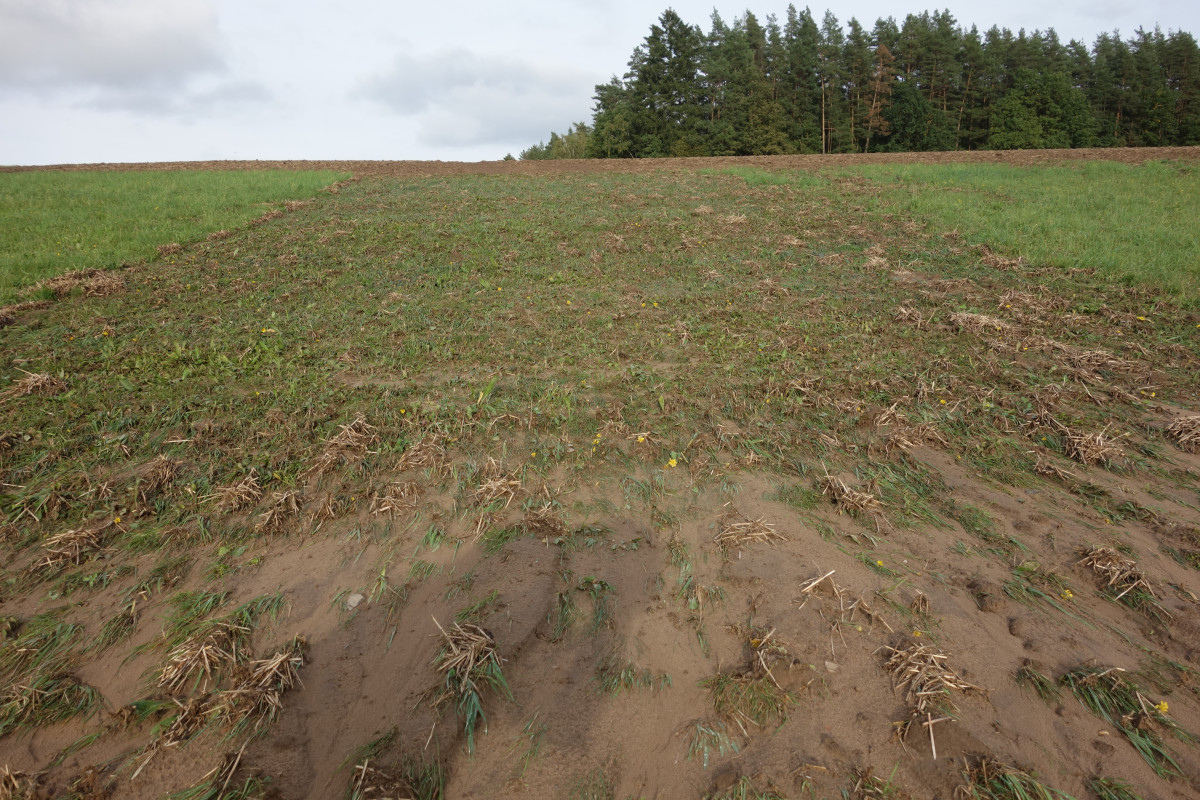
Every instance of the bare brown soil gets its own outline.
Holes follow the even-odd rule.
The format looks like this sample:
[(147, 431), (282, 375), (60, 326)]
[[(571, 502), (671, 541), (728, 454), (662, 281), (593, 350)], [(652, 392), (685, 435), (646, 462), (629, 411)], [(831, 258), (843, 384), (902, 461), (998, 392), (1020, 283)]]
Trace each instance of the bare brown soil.
[(606, 159), (460, 162), (432, 161), (293, 160), (215, 161), (73, 164), (38, 166), (0, 166), (0, 171), (80, 171), (243, 170), (333, 170), (353, 173), (358, 176), (375, 175), (411, 177), (442, 175), (503, 174), (529, 174), (630, 172), (749, 165), (772, 169), (805, 169), (872, 164), (967, 163), (995, 163), (1021, 165), (1055, 164), (1076, 161), (1104, 160), (1135, 164), (1148, 161), (1200, 158), (1200, 147), (1166, 147), (1162, 148), (1099, 148), (1022, 151), (976, 151), (770, 156), (652, 159)]

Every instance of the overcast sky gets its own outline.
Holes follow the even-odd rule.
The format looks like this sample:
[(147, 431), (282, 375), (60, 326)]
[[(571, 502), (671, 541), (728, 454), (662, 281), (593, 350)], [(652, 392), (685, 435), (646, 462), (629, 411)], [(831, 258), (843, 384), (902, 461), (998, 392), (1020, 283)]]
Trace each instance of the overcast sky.
[[(623, 72), (631, 52), (668, 5), (620, 0), (558, 0), (550, 2), (347, 0), (337, 3), (312, 0), (0, 0), (0, 164), (232, 159), (432, 159), (470, 161), (501, 159), (591, 116), (593, 86)], [(869, 29), (877, 18), (948, 8), (962, 26), (1055, 29), (1064, 42), (1075, 37), (1091, 44), (1100, 32), (1118, 30), (1126, 37), (1139, 27), (1200, 33), (1200, 3), (1195, 0), (1013, 0), (1000, 4), (967, 3), (900, 6), (875, 0), (839, 1), (810, 8), (819, 22), (827, 7), (844, 23), (853, 15)], [(671, 3), (684, 20), (708, 29), (712, 1)], [(773, 13), (784, 19), (787, 2), (747, 6), (761, 19)], [(745, 12), (746, 5), (719, 3), (715, 6), (728, 23)]]

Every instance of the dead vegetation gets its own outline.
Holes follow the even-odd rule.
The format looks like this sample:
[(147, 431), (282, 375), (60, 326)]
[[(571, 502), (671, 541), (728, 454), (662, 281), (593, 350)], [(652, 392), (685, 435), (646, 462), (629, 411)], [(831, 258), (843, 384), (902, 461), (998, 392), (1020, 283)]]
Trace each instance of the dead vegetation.
[(43, 373), (31, 373), (24, 370), (20, 370), (26, 376), (13, 382), (12, 386), (0, 394), (0, 400), (36, 395), (44, 397), (53, 396), (67, 390), (68, 384), (62, 379)]
[(866, 513), (875, 518), (877, 525), (883, 514), (884, 507), (881, 501), (872, 493), (858, 490), (851, 487), (840, 477), (827, 474), (818, 479), (818, 485), (823, 496), (829, 497), (837, 509), (839, 514), (845, 513), (854, 515)]
[(440, 436), (430, 435), (419, 440), (408, 447), (401, 456), (396, 466), (398, 472), (409, 470), (424, 470), (438, 477), (442, 477), (448, 468), (447, 464), (448, 460), (447, 453)]
[(1178, 418), (1166, 426), (1165, 433), (1184, 452), (1195, 454), (1200, 452), (1200, 415), (1191, 415)]
[(508, 508), (521, 491), (523, 483), (519, 473), (506, 471), (499, 461), (489, 458), (479, 472), (478, 478), (481, 481), (472, 494), (472, 501), (479, 506), (490, 507), (496, 510)]
[(282, 532), (290, 521), (298, 517), (301, 511), (300, 502), (300, 493), (296, 489), (272, 493), (269, 506), (259, 515), (255, 527), (255, 532), (266, 533)]
[(252, 630), (231, 620), (217, 623), (200, 636), (189, 639), (168, 653), (166, 663), (160, 675), (158, 686), (174, 693), (203, 691), (214, 684), (222, 671), (236, 664), (245, 657), (239, 647)]
[(150, 462), (147, 466), (137, 485), (137, 495), (140, 502), (147, 503), (166, 489), (174, 482), (183, 466), (183, 462), (175, 460), (162, 453)]
[(564, 520), (562, 511), (555, 506), (553, 502), (547, 501), (535, 507), (527, 510), (522, 521), (522, 528), (525, 534), (551, 541), (568, 535), (568, 529)]
[(511, 699), (512, 695), (502, 672), (502, 660), (497, 650), (494, 638), (487, 630), (472, 622), (455, 622), (448, 632), (434, 619), (445, 642), (435, 661), (435, 668), (442, 676), (442, 687), (433, 700), (434, 708), (442, 708), (452, 703), (463, 722), (468, 752), (473, 752), (475, 726), (486, 719), (483, 707), (483, 693), (486, 689)]
[(240, 480), (228, 486), (218, 488), (213, 496), (217, 501), (216, 505), (219, 510), (226, 513), (240, 512), (253, 507), (262, 499), (263, 492), (255, 473), (251, 472)]
[(777, 532), (774, 525), (766, 522), (763, 518), (747, 519), (734, 510), (718, 521), (718, 532), (713, 539), (724, 552), (739, 549), (751, 543), (764, 543), (769, 544), (781, 541), (786, 541), (786, 537)]
[(1161, 604), (1152, 585), (1138, 564), (1112, 547), (1094, 545), (1085, 550), (1079, 563), (1092, 569), (1104, 583), (1104, 588), (1114, 600), (1136, 609), (1145, 611), (1164, 621), (1169, 620), (1171, 615)]
[(949, 657), (927, 645), (910, 642), (901, 648), (885, 647), (889, 655), (883, 666), (892, 676), (896, 689), (906, 689), (906, 701), (910, 706), (910, 719), (903, 727), (905, 733), (915, 720), (927, 730), (933, 758), (937, 760), (937, 750), (933, 727), (939, 723), (952, 721), (958, 709), (952, 698), (952, 692), (980, 692), (981, 688), (968, 682), (945, 664)]
[(1006, 333), (1012, 330), (1012, 326), (1007, 322), (996, 317), (984, 314), (965, 312), (952, 312), (949, 316), (949, 321), (961, 331), (965, 331), (977, 334), (994, 333)]
[(364, 415), (359, 414), (348, 424), (339, 426), (339, 432), (325, 442), (325, 446), (321, 454), (307, 473), (308, 477), (318, 477), (345, 463), (359, 461), (371, 452), (369, 448), (378, 442), (378, 432), (376, 427), (368, 423)]
[(43, 542), (44, 555), (36, 564), (35, 569), (56, 570), (67, 564), (81, 565), (91, 554), (102, 551), (114, 522), (105, 522), (81, 528), (68, 530), (51, 536)]
[(393, 483), (374, 495), (371, 501), (370, 510), (373, 515), (385, 515), (391, 517), (395, 517), (412, 513), (416, 510), (420, 498), (425, 490), (418, 484), (410, 481)]
[(1110, 426), (1106, 425), (1101, 431), (1088, 433), (1072, 429), (1060, 424), (1059, 429), (1064, 438), (1066, 452), (1069, 457), (1085, 465), (1092, 465), (1111, 462), (1125, 457), (1124, 451), (1116, 445), (1116, 439), (1108, 434)]

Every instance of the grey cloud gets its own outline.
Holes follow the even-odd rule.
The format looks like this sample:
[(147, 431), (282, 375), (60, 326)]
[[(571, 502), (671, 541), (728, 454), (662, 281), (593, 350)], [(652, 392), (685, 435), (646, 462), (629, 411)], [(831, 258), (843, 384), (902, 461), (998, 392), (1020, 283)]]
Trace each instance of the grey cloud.
[(138, 87), (104, 88), (86, 94), (80, 105), (102, 111), (129, 111), (137, 113), (184, 117), (195, 117), (219, 111), (264, 105), (273, 102), (273, 95), (263, 84), (247, 81), (227, 81), (205, 88), (174, 88), (167, 90), (156, 86)]
[(418, 140), (426, 144), (464, 146), (494, 143), (533, 142), (546, 138), (551, 129), (565, 130), (571, 123), (587, 117), (596, 76), (564, 65), (534, 63), (497, 56), (482, 56), (459, 50), (430, 55), (404, 55), (397, 58), (387, 71), (364, 82), (360, 94), (406, 116), (418, 116)]
[(98, 96), (125, 95), (129, 102), (181, 88), (198, 76), (221, 74), (225, 68), (215, 3), (196, 0), (0, 0), (0, 88), (15, 90), (95, 91)]

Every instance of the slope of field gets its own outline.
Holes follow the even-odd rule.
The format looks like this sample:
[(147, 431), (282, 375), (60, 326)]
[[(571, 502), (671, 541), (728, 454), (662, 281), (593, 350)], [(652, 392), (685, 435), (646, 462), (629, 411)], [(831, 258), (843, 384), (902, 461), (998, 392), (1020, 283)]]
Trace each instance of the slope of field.
[(20, 289), (71, 270), (111, 268), (161, 255), (170, 258), (172, 246), (280, 213), (286, 200), (298, 201), (349, 174), (334, 172), (278, 171), (191, 171), (120, 173), (111, 171), (63, 172), (40, 170), (0, 174), (0, 306), (11, 302)]
[(172, 263), (139, 263), (92, 292), (86, 278), (49, 307), (17, 310), (0, 333), (0, 537), (6, 563), (0, 584), (0, 780), (9, 796), (94, 797), (639, 797), (1022, 797), (1004, 788), (1043, 785), (1082, 799), (1118, 781), (1148, 799), (1194, 797), (1200, 766), (1200, 315), (1143, 286), (1111, 286), (1097, 272), (1025, 262), (920, 223), (870, 180), (776, 167), (768, 180), (719, 160), (603, 171), (362, 175), (275, 219), (185, 247)]

